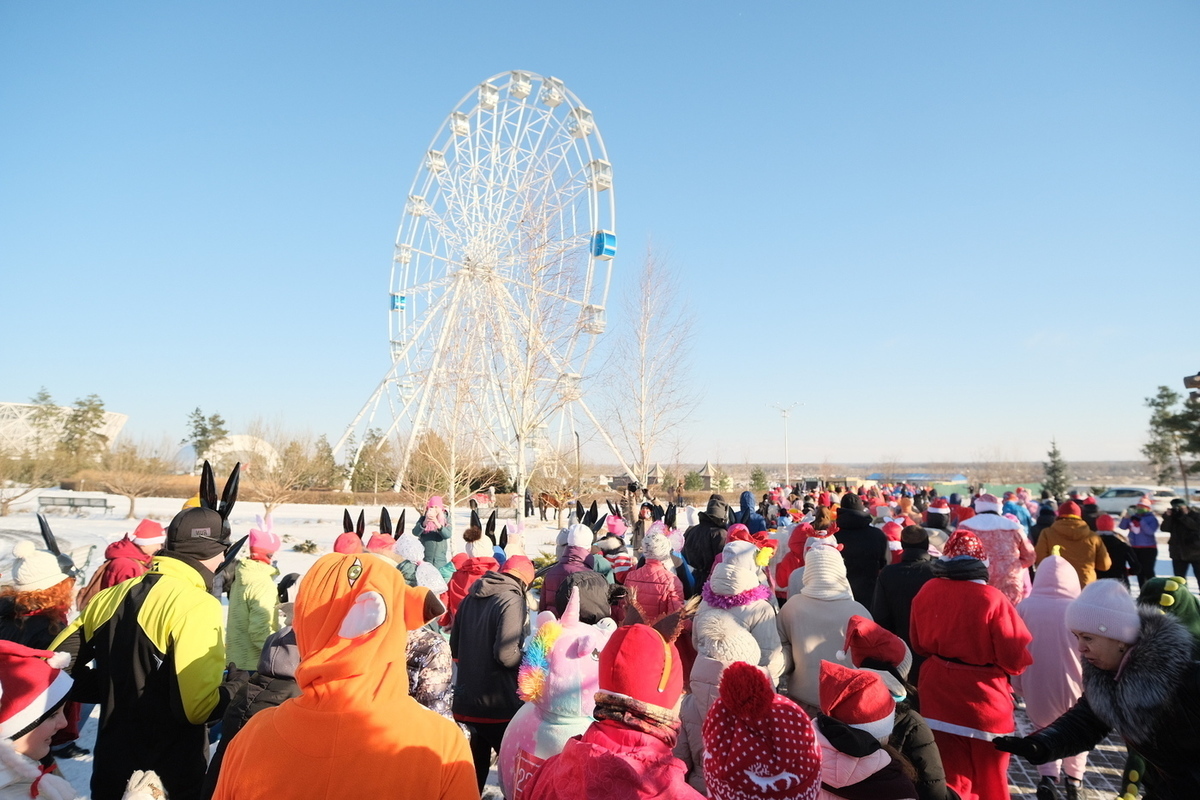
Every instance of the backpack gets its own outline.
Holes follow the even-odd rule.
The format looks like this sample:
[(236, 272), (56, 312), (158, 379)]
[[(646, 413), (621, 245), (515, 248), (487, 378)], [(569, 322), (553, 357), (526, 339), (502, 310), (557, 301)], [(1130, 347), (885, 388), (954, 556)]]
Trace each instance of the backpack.
[(78, 592), (76, 596), (76, 606), (81, 614), (92, 598), (102, 590), (103, 577), (106, 573), (111, 562), (106, 561), (96, 569), (88, 583), (81, 589)]

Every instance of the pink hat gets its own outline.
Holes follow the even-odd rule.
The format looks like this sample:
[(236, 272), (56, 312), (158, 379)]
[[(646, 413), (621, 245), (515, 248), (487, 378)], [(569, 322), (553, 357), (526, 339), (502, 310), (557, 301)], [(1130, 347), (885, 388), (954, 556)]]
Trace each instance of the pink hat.
[(354, 531), (348, 531), (340, 534), (335, 540), (333, 547), (334, 552), (345, 554), (359, 554), (364, 552), (363, 544), (361, 539)]
[(368, 552), (391, 555), (393, 553), (394, 537), (377, 532), (372, 534), (366, 546)]
[(611, 534), (622, 538), (628, 529), (624, 519), (616, 515), (608, 515), (606, 523), (606, 530)]
[(873, 671), (851, 669), (822, 659), (820, 666), (819, 691), (820, 706), (822, 713), (850, 726), (866, 732), (878, 739), (885, 739), (891, 734), (894, 724), (895, 700), (881, 677)]
[(975, 498), (974, 505), (976, 511), (980, 513), (990, 511), (999, 514), (1001, 510), (1001, 502), (994, 494), (981, 494)]
[(720, 680), (719, 695), (705, 718), (702, 729), (704, 744), (704, 778), (714, 800), (733, 800), (743, 798), (766, 798), (770, 800), (810, 800), (819, 796), (821, 784), (821, 750), (817, 743), (811, 719), (795, 702), (775, 693), (769, 679), (762, 670), (743, 661), (736, 661), (724, 670)]
[(166, 538), (166, 534), (164, 529), (161, 524), (149, 519), (143, 519), (137, 526), (132, 535), (131, 540), (133, 544), (145, 546), (165, 544)]
[(63, 703), (72, 684), (72, 679), (65, 670), (70, 660), (69, 654), (35, 649), (8, 640), (0, 640), (0, 739), (14, 740), (26, 734), (42, 722)]
[(1072, 600), (1067, 607), (1065, 618), (1067, 626), (1071, 630), (1084, 632), (1113, 639), (1128, 644), (1136, 643), (1140, 637), (1140, 618), (1135, 604), (1127, 589), (1118, 580), (1097, 580), (1087, 585), (1076, 599)]
[(427, 508), (439, 508), (444, 507), (444, 501), (442, 496), (431, 496), (427, 504)]
[(259, 515), (256, 519), (258, 527), (250, 530), (248, 543), (252, 555), (270, 556), (279, 550), (282, 544), (279, 536), (273, 532), (273, 520), (269, 514), (265, 519)]

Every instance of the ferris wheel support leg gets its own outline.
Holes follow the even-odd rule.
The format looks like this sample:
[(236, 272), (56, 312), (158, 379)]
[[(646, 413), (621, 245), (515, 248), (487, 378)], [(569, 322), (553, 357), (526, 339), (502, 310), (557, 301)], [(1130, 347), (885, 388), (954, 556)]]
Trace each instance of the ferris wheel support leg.
[(423, 423), (430, 393), (437, 384), (433, 379), (440, 367), (442, 354), (445, 352), (446, 342), (454, 321), (456, 310), (456, 303), (447, 303), (446, 315), (430, 365), (429, 373), (430, 378), (421, 394), (421, 398), (413, 418), (412, 430), (405, 445), (394, 488), (398, 491), (403, 487), (405, 475), (410, 461), (413, 449)]
[(576, 399), (576, 401), (593, 424), (618, 461), (621, 466), (626, 472), (630, 476), (634, 475), (634, 471), (626, 462), (623, 456), (613, 440), (584, 401), (582, 397)]

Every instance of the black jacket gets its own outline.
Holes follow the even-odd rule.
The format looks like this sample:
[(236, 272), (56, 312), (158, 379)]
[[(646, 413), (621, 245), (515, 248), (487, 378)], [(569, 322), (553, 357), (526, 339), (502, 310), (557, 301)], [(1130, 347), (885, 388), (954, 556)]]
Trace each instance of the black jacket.
[(909, 636), (910, 609), (913, 599), (924, 584), (933, 578), (933, 557), (926, 548), (904, 547), (900, 563), (885, 566), (879, 573), (870, 607), (874, 621), (887, 630), (898, 636), (911, 647)]
[(714, 499), (709, 501), (705, 512), (699, 513), (699, 523), (687, 529), (684, 534), (683, 556), (693, 572), (695, 593), (699, 593), (709, 576), (716, 557), (723, 549), (727, 535), (726, 523), (728, 507), (724, 500)]
[(870, 607), (874, 594), (876, 579), (881, 569), (890, 562), (887, 535), (871, 525), (872, 518), (868, 512), (840, 507), (837, 512), (838, 531), (835, 537), (839, 544), (843, 545), (842, 555), (846, 565), (847, 576), (855, 600), (866, 607)]
[(1144, 780), (1147, 789), (1146, 800), (1192, 800), (1200, 796), (1200, 666), (1193, 656), (1193, 637), (1177, 619), (1152, 608), (1140, 608), (1141, 638), (1129, 654), (1118, 681), (1114, 673), (1083, 663), (1084, 695), (1072, 709), (1029, 739), (1046, 748), (1038, 761), (1043, 763), (1091, 749), (1113, 729), (1122, 737), (1130, 751), (1143, 757), (1147, 764)]
[(1116, 579), (1120, 581), (1128, 588), (1128, 574), (1137, 574), (1141, 567), (1134, 550), (1125, 540), (1115, 534), (1101, 533), (1099, 537), (1110, 557), (1111, 567), (1107, 570), (1096, 570), (1096, 579)]
[(1168, 545), (1170, 558), (1191, 562), (1200, 562), (1200, 513), (1193, 509), (1183, 509), (1179, 507), (1173, 507), (1163, 516), (1160, 529), (1170, 534)]
[(13, 595), (0, 597), (0, 640), (12, 641), (32, 648), (46, 650), (63, 626), (44, 614), (36, 614), (22, 617), (18, 615)]
[(452, 655), (459, 663), (452, 710), (459, 721), (501, 722), (510, 720), (523, 703), (517, 695), (517, 678), (528, 621), (525, 585), (517, 575), (489, 571), (477, 580), (461, 603), (455, 616), (450, 641)]
[(915, 783), (919, 800), (950, 800), (957, 797), (956, 793), (947, 787), (944, 766), (931, 730), (922, 716), (905, 701), (897, 704), (893, 731), (888, 741), (889, 745), (903, 754), (910, 762), (918, 774)]

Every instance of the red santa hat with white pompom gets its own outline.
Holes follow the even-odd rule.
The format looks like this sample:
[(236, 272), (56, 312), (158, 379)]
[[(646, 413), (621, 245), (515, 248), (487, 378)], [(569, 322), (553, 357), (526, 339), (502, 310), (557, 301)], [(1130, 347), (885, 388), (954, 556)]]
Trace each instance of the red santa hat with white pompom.
[(11, 641), (0, 640), (0, 739), (15, 740), (33, 730), (64, 703), (73, 681), (65, 670), (71, 657), (66, 653), (34, 649)]

